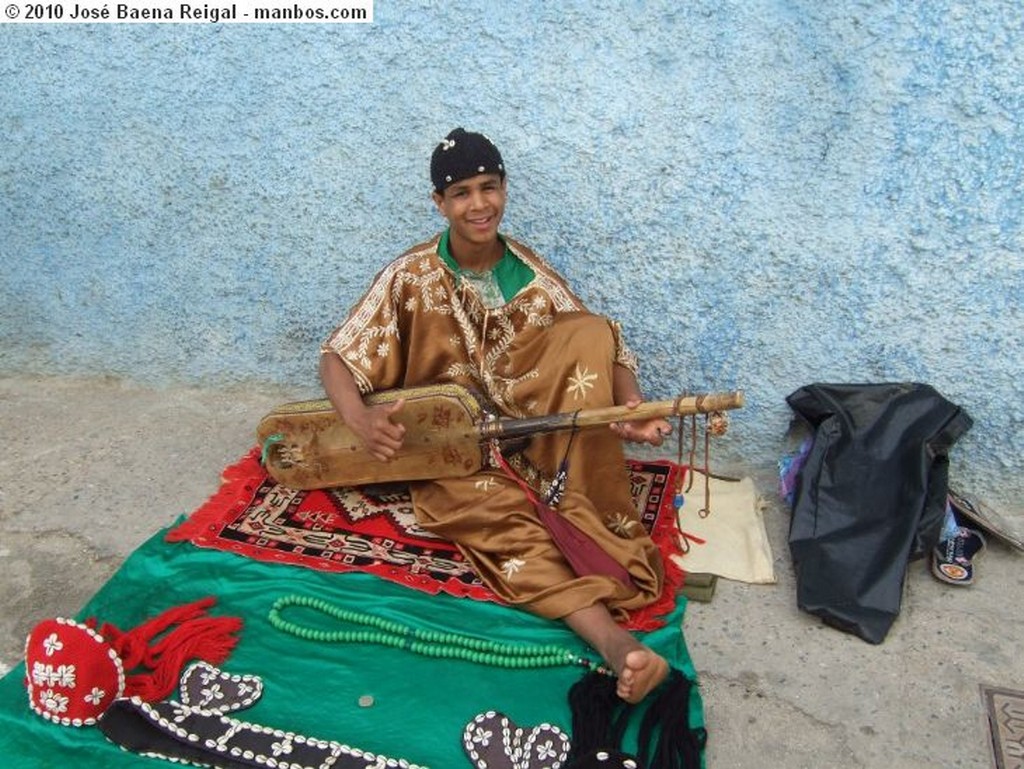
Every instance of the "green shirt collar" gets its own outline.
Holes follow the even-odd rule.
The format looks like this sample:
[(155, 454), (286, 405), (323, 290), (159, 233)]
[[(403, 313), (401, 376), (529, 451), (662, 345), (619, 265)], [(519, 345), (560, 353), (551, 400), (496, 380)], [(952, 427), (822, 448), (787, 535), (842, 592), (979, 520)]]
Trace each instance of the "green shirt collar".
[[(512, 299), (518, 292), (532, 281), (535, 276), (533, 269), (514, 254), (509, 247), (506, 240), (499, 234), (499, 238), (505, 246), (503, 256), (495, 266), (489, 271), (495, 279), (506, 302)], [(451, 254), (449, 244), (450, 228), (444, 231), (440, 237), (437, 249), (439, 256), (449, 269), (457, 275), (468, 274), (475, 272), (460, 267)]]
[[(456, 261), (451, 253), (449, 244), (450, 236), (450, 228), (447, 228), (441, 235), (438, 245), (438, 252), (441, 258), (450, 269), (457, 274), (465, 272), (475, 272), (461, 267)], [(506, 260), (515, 258), (503, 237), (499, 233), (498, 238), (504, 246), (504, 252), (502, 258), (491, 270), (497, 270), (500, 264)]]

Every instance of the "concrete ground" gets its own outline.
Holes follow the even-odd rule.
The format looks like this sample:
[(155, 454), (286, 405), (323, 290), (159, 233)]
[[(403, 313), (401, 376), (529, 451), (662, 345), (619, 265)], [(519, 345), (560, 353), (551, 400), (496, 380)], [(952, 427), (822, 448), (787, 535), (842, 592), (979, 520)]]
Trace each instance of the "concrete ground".
[[(774, 769), (963, 767), (988, 769), (993, 763), (979, 684), (1024, 690), (1024, 665), (1020, 652), (1024, 629), (1024, 557), (995, 542), (979, 563), (979, 582), (969, 588), (951, 588), (932, 578), (922, 561), (911, 565), (901, 614), (885, 642), (877, 647), (829, 628), (796, 608), (795, 581), (786, 544), (789, 515), (774, 495), (774, 468), (751, 467), (746, 474), (754, 478), (767, 506), (765, 518), (776, 559), (777, 585), (757, 586), (720, 580), (712, 603), (692, 603), (685, 622), (686, 637), (700, 676), (710, 734), (707, 765), (712, 769)], [(42, 618), (74, 615), (130, 552), (160, 528), (189, 513), (217, 489), (220, 470), (252, 447), (257, 420), (279, 402), (315, 396), (309, 392), (260, 391), (152, 390), (104, 380), (0, 378), (0, 421), (5, 449), (0, 459), (0, 582), (3, 586), (0, 616), (0, 674), (20, 661), (25, 634)], [(102, 528), (90, 525), (97, 517), (107, 522)]]

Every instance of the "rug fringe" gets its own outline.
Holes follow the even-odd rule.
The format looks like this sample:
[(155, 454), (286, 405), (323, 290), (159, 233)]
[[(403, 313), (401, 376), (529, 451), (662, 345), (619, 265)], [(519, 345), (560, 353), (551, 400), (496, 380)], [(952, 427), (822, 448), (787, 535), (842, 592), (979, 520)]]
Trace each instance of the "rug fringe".
[(225, 507), (236, 506), (241, 510), (250, 504), (254, 496), (267, 476), (267, 472), (260, 463), (260, 447), (254, 447), (240, 460), (224, 469), (221, 475), (221, 487), (212, 495), (183, 522), (169, 531), (165, 536), (165, 541), (172, 542), (190, 541), (208, 531), (216, 532), (223, 523)]
[[(657, 522), (651, 534), (652, 539), (657, 545), (661, 554), (664, 572), (664, 581), (661, 594), (657, 600), (645, 607), (632, 611), (626, 622), (626, 628), (632, 631), (647, 632), (659, 629), (666, 624), (662, 617), (672, 612), (680, 598), (678, 594), (685, 582), (686, 573), (673, 556), (680, 557), (684, 554), (679, 544), (680, 529), (675, 511), (666, 509), (673, 506), (672, 496), (666, 492), (662, 500)], [(654, 462), (646, 464), (663, 465), (670, 468), (667, 488), (674, 488), (677, 474), (684, 471), (686, 465), (678, 465), (672, 462)]]

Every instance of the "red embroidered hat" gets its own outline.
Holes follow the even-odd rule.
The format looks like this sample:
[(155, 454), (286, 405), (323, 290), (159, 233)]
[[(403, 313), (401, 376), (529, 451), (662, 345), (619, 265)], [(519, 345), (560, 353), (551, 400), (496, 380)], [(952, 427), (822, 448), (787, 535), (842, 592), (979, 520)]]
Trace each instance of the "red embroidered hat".
[(239, 618), (216, 618), (203, 616), (216, 599), (206, 598), (191, 604), (170, 609), (132, 630), (124, 632), (107, 623), (95, 630), (95, 619), (84, 624), (65, 618), (47, 619), (35, 626), (26, 641), (26, 682), (30, 707), (43, 718), (65, 726), (93, 725), (116, 698), (136, 696), (149, 702), (166, 698), (175, 687), (182, 669), (189, 660), (198, 659), (213, 663), (221, 663), (237, 643), (236, 633), (242, 624)]
[(26, 646), (27, 684), (30, 705), (36, 713), (51, 721), (68, 726), (90, 725), (124, 692), (125, 679), (122, 661), (112, 647), (93, 629), (68, 619), (59, 618), (46, 620), (38, 624), (29, 635)]

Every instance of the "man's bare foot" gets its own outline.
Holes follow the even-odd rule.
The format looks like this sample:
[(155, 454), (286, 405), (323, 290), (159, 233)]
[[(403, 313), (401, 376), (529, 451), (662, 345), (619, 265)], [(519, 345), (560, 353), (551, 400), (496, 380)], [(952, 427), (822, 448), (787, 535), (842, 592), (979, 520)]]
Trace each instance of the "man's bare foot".
[(667, 661), (647, 647), (642, 647), (631, 651), (626, 655), (623, 666), (619, 674), (616, 692), (619, 697), (629, 703), (635, 704), (641, 701), (668, 676), (669, 668)]
[(607, 608), (602, 604), (596, 604), (575, 611), (564, 618), (566, 623), (582, 638), (595, 648), (618, 676), (617, 695), (627, 702), (634, 704), (639, 702), (668, 676), (669, 668), (667, 661), (648, 647), (639, 642), (633, 635), (614, 622)]

